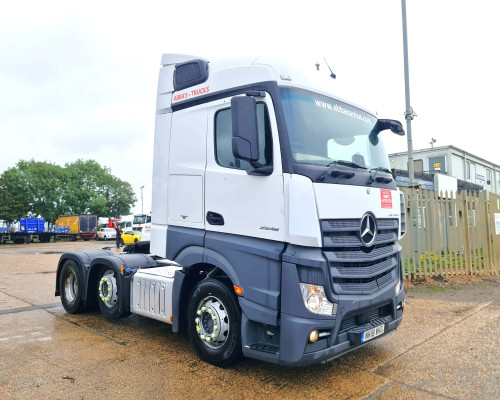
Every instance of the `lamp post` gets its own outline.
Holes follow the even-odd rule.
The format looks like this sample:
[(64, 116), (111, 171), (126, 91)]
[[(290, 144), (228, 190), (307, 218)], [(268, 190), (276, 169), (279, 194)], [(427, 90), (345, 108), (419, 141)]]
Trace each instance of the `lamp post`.
[(407, 130), (408, 156), (409, 185), (414, 187), (414, 177), (413, 154), (413, 149), (411, 125), (411, 121), (416, 115), (410, 104), (409, 70), (408, 54), (407, 33), (406, 10), (406, 0), (401, 0), (402, 8), (403, 39), (404, 59), (405, 92), (406, 108), (404, 115), (406, 120)]
[(144, 186), (143, 184), (140, 188), (141, 192), (141, 214), (144, 214), (143, 209), (143, 192)]
[(408, 155), (408, 162), (409, 184), (411, 189), (410, 202), (410, 209), (412, 217), (412, 231), (414, 251), (413, 256), (413, 265), (416, 270), (417, 262), (419, 266), (420, 264), (418, 245), (417, 206), (417, 202), (415, 190), (413, 157), (413, 149), (411, 125), (411, 121), (416, 115), (410, 104), (409, 71), (408, 53), (407, 34), (406, 7), (406, 0), (401, 0), (402, 14), (403, 36), (404, 64), (405, 88), (406, 109), (404, 114), (406, 119), (407, 131)]

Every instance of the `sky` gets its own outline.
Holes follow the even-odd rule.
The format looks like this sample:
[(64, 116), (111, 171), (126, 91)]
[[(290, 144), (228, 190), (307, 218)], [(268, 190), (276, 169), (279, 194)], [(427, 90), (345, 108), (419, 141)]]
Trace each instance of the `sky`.
[[(20, 1), (2, 1), (0, 20), (0, 174), (21, 160), (46, 161), (60, 165), (80, 159), (92, 159), (109, 168), (112, 174), (132, 185), (138, 199), (132, 212), (150, 212), (155, 104), (158, 74), (162, 53), (192, 54), (211, 60), (242, 55), (272, 55), (279, 58), (299, 60), (312, 66), (325, 58), (337, 77), (332, 85), (339, 96), (376, 111), (380, 118), (398, 119), (404, 123), (405, 97), (401, 0), (340, 0), (296, 2), (254, 0), (250, 2), (192, 0), (185, 2), (161, 1)], [(499, 129), (493, 118), (498, 115), (500, 86), (499, 25), (500, 5), (496, 0), (407, 0), (407, 15), (411, 106), (418, 116), (412, 121), (413, 149), (428, 148), (433, 137), (437, 146), (453, 145), (500, 165)], [(390, 135), (384, 138), (389, 153), (407, 151), (407, 138)], [(144, 189), (141, 206), (141, 185)]]

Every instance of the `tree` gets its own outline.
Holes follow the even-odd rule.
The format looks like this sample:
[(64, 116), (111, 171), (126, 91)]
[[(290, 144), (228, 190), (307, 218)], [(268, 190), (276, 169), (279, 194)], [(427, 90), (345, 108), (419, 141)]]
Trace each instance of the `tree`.
[(29, 198), (26, 195), (26, 184), (21, 173), (15, 168), (10, 168), (2, 173), (0, 177), (0, 219), (10, 224), (18, 220), (22, 217), (27, 216), (30, 210)]
[(30, 204), (30, 214), (33, 216), (42, 216), (49, 222), (53, 223), (59, 216), (68, 213), (68, 208), (65, 202), (64, 192), (67, 187), (68, 181), (66, 170), (60, 166), (46, 162), (37, 162), (33, 160), (29, 161), (21, 161), (17, 163), (17, 168), (23, 177), (24, 183), (26, 186), (26, 195)]
[(130, 184), (119, 179), (112, 175), (109, 168), (102, 167), (94, 160), (78, 160), (65, 166), (68, 173), (68, 177), (69, 181), (66, 195), (67, 203), (73, 214), (86, 213), (92, 213), (116, 217), (130, 213), (130, 209), (136, 200), (133, 189)]
[(81, 160), (67, 164), (63, 167), (46, 162), (30, 161), (18, 161), (15, 167), (5, 171), (0, 177), (0, 219), (10, 223), (26, 216), (44, 217), (48, 222), (54, 222), (61, 215), (73, 215), (89, 213), (106, 216), (116, 216), (129, 214), (132, 206), (136, 200), (131, 185), (113, 176), (108, 168), (102, 167), (94, 160), (85, 161)]

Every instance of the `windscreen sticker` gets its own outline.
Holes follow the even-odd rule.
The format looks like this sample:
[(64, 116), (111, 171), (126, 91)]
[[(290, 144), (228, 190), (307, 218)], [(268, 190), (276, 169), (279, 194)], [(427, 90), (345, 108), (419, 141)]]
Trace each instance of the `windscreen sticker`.
[(337, 104), (332, 104), (319, 100), (314, 100), (317, 107), (336, 112), (347, 116), (353, 118), (357, 119), (368, 124), (373, 124), (372, 120), (354, 111), (346, 109), (341, 106)]
[(204, 94), (206, 94), (210, 92), (210, 88), (211, 87), (208, 86), (201, 88), (183, 92), (175, 95), (173, 101), (187, 100), (187, 99), (198, 96)]
[(392, 209), (392, 194), (390, 190), (386, 189), (381, 189), (380, 194), (381, 192), (381, 208), (385, 208)]

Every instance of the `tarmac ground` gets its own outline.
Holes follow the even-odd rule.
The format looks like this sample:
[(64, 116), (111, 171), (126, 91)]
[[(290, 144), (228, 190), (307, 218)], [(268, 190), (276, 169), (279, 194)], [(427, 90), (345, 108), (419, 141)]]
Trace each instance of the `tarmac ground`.
[(231, 368), (219, 369), (199, 360), (186, 335), (172, 334), (170, 325), (138, 316), (107, 322), (97, 311), (78, 315), (67, 314), (54, 294), (57, 262), (62, 252), (114, 246), (114, 242), (59, 242), (54, 243), (9, 245), (0, 245), (0, 399), (275, 399), (500, 399), (500, 278), (488, 277), (459, 285), (439, 284), (418, 285), (406, 290), (407, 304), (403, 321), (397, 332), (326, 364), (291, 369), (248, 359)]

